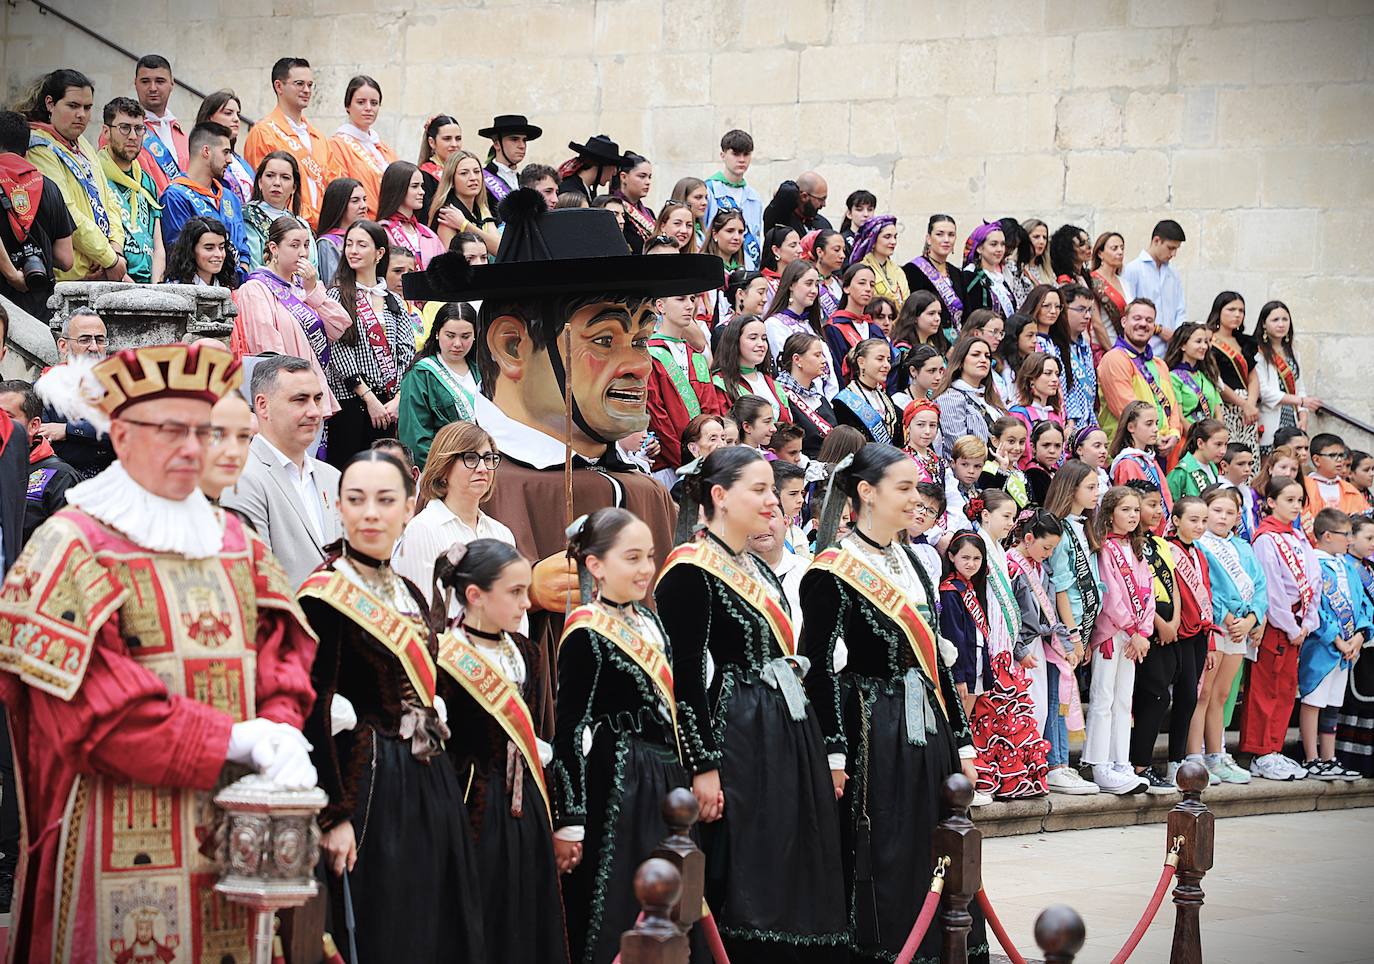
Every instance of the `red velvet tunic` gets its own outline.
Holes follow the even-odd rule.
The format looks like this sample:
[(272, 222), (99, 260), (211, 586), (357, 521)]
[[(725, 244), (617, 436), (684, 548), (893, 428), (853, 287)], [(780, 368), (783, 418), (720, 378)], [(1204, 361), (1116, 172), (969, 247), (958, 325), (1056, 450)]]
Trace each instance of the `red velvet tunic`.
[[(655, 433), (661, 449), (652, 466), (655, 471), (665, 468), (677, 468), (691, 459), (682, 452), (681, 435), (693, 417), (679, 388), (661, 358), (662, 354), (670, 352), (667, 342), (657, 337), (649, 341), (650, 349), (662, 349), (655, 353), (647, 391), (647, 408), (650, 419), (649, 428)], [(688, 345), (688, 366), (683, 374), (702, 414), (722, 414), (727, 410), (722, 407), (723, 398), (711, 383), (704, 356)], [(697, 378), (704, 372), (705, 379)]]
[(257, 715), (300, 727), (314, 699), (309, 676), (315, 645), (284, 575), (260, 539), (227, 515), (221, 555), (202, 560), (146, 551), (77, 509), (62, 510), (38, 530), (0, 588), (0, 698), (9, 710), (23, 822), (8, 959), (14, 961), (157, 959), (177, 961), (248, 959), (249, 915), (213, 895), (214, 864), (200, 849), (212, 832), (214, 811), (209, 792), (246, 771), (225, 764), (231, 725)]

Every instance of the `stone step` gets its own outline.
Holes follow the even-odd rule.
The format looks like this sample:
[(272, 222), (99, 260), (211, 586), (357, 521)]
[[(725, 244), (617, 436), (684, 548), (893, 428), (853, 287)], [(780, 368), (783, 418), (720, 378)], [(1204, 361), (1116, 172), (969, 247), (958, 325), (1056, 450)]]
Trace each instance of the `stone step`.
[[(1102, 793), (1085, 797), (1053, 793), (1041, 798), (997, 802), (972, 810), (973, 819), (985, 837), (992, 837), (1166, 822), (1168, 813), (1182, 797), (1178, 794), (1118, 796)], [(1217, 817), (1224, 817), (1374, 807), (1374, 778), (1350, 782), (1326, 782), (1309, 779), (1287, 782), (1254, 779), (1249, 785), (1218, 785), (1205, 790), (1201, 799)]]

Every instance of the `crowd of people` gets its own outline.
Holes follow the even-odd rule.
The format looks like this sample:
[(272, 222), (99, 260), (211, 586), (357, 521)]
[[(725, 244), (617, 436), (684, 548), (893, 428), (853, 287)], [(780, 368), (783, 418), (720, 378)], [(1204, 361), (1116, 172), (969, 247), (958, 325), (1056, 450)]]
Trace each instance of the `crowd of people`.
[[(63, 384), (89, 370), (154, 365), (153, 356), (115, 353), (100, 315), (83, 309), (60, 319), (60, 365), (39, 384), (0, 382), (0, 441), (29, 434), (21, 536), (1, 512), (8, 577), (0, 619), (47, 627), (46, 595), (86, 578), (53, 550), (72, 541), (99, 560), (138, 551), (227, 560), (198, 592), (258, 580), (254, 619), (184, 612), (193, 651), (209, 632), (258, 646), (256, 690), (221, 728), (228, 760), (324, 787), (330, 803), (320, 817), (335, 931), (354, 918), (360, 959), (609, 962), (637, 911), (632, 872), (664, 833), (658, 806), (668, 788), (690, 786), (700, 802), (709, 904), (735, 960), (894, 960), (927, 882), (940, 781), (960, 770), (976, 785), (975, 804), (1053, 794), (1170, 794), (1185, 759), (1203, 763), (1213, 783), (1374, 777), (1374, 602), (1374, 457), (1306, 424), (1322, 402), (1307, 391), (1288, 305), (1269, 300), (1249, 327), (1242, 293), (1218, 292), (1206, 319), (1190, 320), (1175, 257), (1187, 238), (1180, 223), (1160, 219), (1134, 261), (1121, 233), (1005, 217), (961, 229), (947, 214), (929, 216), (917, 255), (898, 259), (899, 224), (866, 189), (851, 192), (838, 230), (825, 216), (827, 181), (807, 170), (765, 198), (746, 181), (755, 143), (742, 129), (724, 133), (716, 174), (680, 180), (656, 209), (651, 161), (595, 134), (556, 167), (525, 160), (543, 130), (516, 114), (481, 129), (485, 162), (449, 113), (426, 121), (418, 163), (400, 160), (373, 130), (384, 98), (378, 81), (360, 74), (343, 91), (348, 122), (326, 138), (305, 117), (315, 90), (308, 62), (284, 57), (271, 70), (278, 106), (240, 141), (239, 99), (229, 90), (210, 95), (187, 132), (167, 108), (172, 68), (156, 54), (138, 61), (133, 92), (104, 104), (98, 151), (87, 134), (95, 88), (74, 69), (47, 74), (18, 111), (0, 112), (0, 188), (12, 201), (0, 226), (0, 293), (42, 318), (53, 278), (224, 286), (238, 307), (228, 351), (193, 345), (183, 364), (223, 375), (152, 423), (130, 417), (168, 399), (106, 394), (105, 418), (64, 401)], [(60, 689), (90, 727), (120, 707), (88, 705), (96, 673), (150, 673), (98, 661), (78, 670), (34, 651), (46, 671), (9, 661), (0, 689), (15, 724), (18, 767), (41, 757), (44, 728), (75, 719), (48, 698)], [(126, 783), (206, 789), (215, 773), (161, 760), (130, 771), (95, 744), (63, 766), (100, 775), (105, 800)], [(39, 914), (25, 946), (36, 961), (66, 939), (44, 910), (62, 890), (54, 837), (20, 913)], [(108, 630), (127, 664), (165, 637), (155, 607)], [(163, 923), (130, 941), (163, 941), (172, 932), (146, 872), (117, 906)], [(46, 770), (27, 807), (60, 820), (71, 783)], [(125, 572), (86, 616), (93, 635), (123, 602)], [(1296, 699), (1302, 759), (1283, 752)], [(245, 394), (225, 389), (241, 359), (251, 371)], [(100, 646), (71, 630), (63, 644), (84, 654)], [(1225, 741), (1238, 705), (1240, 765)], [(210, 683), (173, 686), (183, 703)], [(419, 913), (416, 891), (444, 909)]]

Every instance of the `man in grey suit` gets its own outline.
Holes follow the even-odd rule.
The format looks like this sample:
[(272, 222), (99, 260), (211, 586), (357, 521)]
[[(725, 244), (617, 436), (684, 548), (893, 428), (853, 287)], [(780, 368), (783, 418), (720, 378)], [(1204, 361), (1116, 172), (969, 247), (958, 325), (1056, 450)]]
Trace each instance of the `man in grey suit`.
[(253, 366), (250, 389), (260, 430), (251, 445), (247, 464), (235, 487), (222, 495), (222, 504), (243, 514), (267, 543), (286, 571), (293, 585), (298, 587), (324, 559), (324, 548), (342, 535), (337, 503), (340, 472), (335, 468), (306, 454), (321, 426), (323, 411), (321, 383), (310, 364), (302, 358), (284, 355), (263, 359)]

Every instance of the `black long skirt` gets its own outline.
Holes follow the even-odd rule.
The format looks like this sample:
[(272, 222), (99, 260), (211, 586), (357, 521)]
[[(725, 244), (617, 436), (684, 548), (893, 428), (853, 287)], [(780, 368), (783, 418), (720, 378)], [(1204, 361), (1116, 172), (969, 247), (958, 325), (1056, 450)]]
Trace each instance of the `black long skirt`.
[[(392, 961), (452, 962), (462, 964), (486, 960), (475, 847), (460, 784), (446, 754), (422, 763), (411, 754), (409, 742), (374, 734), (375, 763), (359, 790), (353, 823), (358, 845), (357, 861), (349, 876), (359, 964)], [(341, 879), (328, 875), (336, 942), (348, 960), (343, 887)]]
[[(563, 890), (572, 959), (581, 964), (609, 964), (619, 952), (621, 934), (633, 926), (641, 910), (632, 887), (637, 868), (669, 834), (661, 811), (663, 799), (671, 789), (691, 786), (691, 778), (671, 748), (599, 726), (586, 765), (586, 819), (582, 861), (564, 880)], [(693, 962), (710, 962), (697, 928), (693, 928)]]
[(477, 838), (477, 867), (482, 886), (483, 916), (487, 950), (491, 960), (517, 964), (566, 964), (568, 957), (561, 896), (551, 828), (543, 798), (533, 777), (525, 769), (522, 787), (522, 817), (511, 816), (511, 798), (502, 775), (493, 773), (486, 782)]
[(1336, 751), (1337, 759), (1345, 767), (1359, 771), (1365, 777), (1374, 777), (1374, 653), (1358, 659), (1349, 672), (1346, 695), (1338, 717)]
[(846, 961), (848, 946), (837, 808), (822, 735), (812, 710), (802, 722), (792, 721), (781, 693), (758, 681), (726, 671), (717, 712), (724, 714), (720, 778), (726, 804), (721, 820), (703, 826), (703, 847), (707, 855), (707, 897), (732, 960), (753, 962)]
[[(855, 942), (854, 961), (893, 961), (907, 939), (929, 889), (934, 863), (931, 849), (932, 833), (941, 817), (940, 791), (946, 777), (961, 770), (957, 752), (946, 720), (937, 712), (937, 732), (927, 735), (925, 746), (914, 746), (907, 741), (903, 688), (899, 683), (893, 693), (867, 679), (862, 686), (847, 685), (843, 710), (848, 749), (847, 768), (850, 777), (841, 801), (841, 825), (847, 905)], [(867, 787), (872, 884), (856, 883), (855, 858), (864, 792)], [(942, 937), (937, 916), (919, 947), (916, 962), (937, 962), (940, 957)], [(988, 951), (983, 918), (973, 906), (974, 925), (968, 939), (971, 961), (986, 961)], [(862, 750), (861, 700), (867, 704), (869, 757), (865, 765)], [(876, 921), (876, 934), (871, 926), (858, 921)]]
[(327, 420), (326, 461), (337, 468), (342, 469), (355, 454), (371, 447), (372, 443), (382, 438), (389, 437), (390, 429), (377, 430), (373, 426), (364, 401), (355, 397), (339, 399), (340, 411)]

